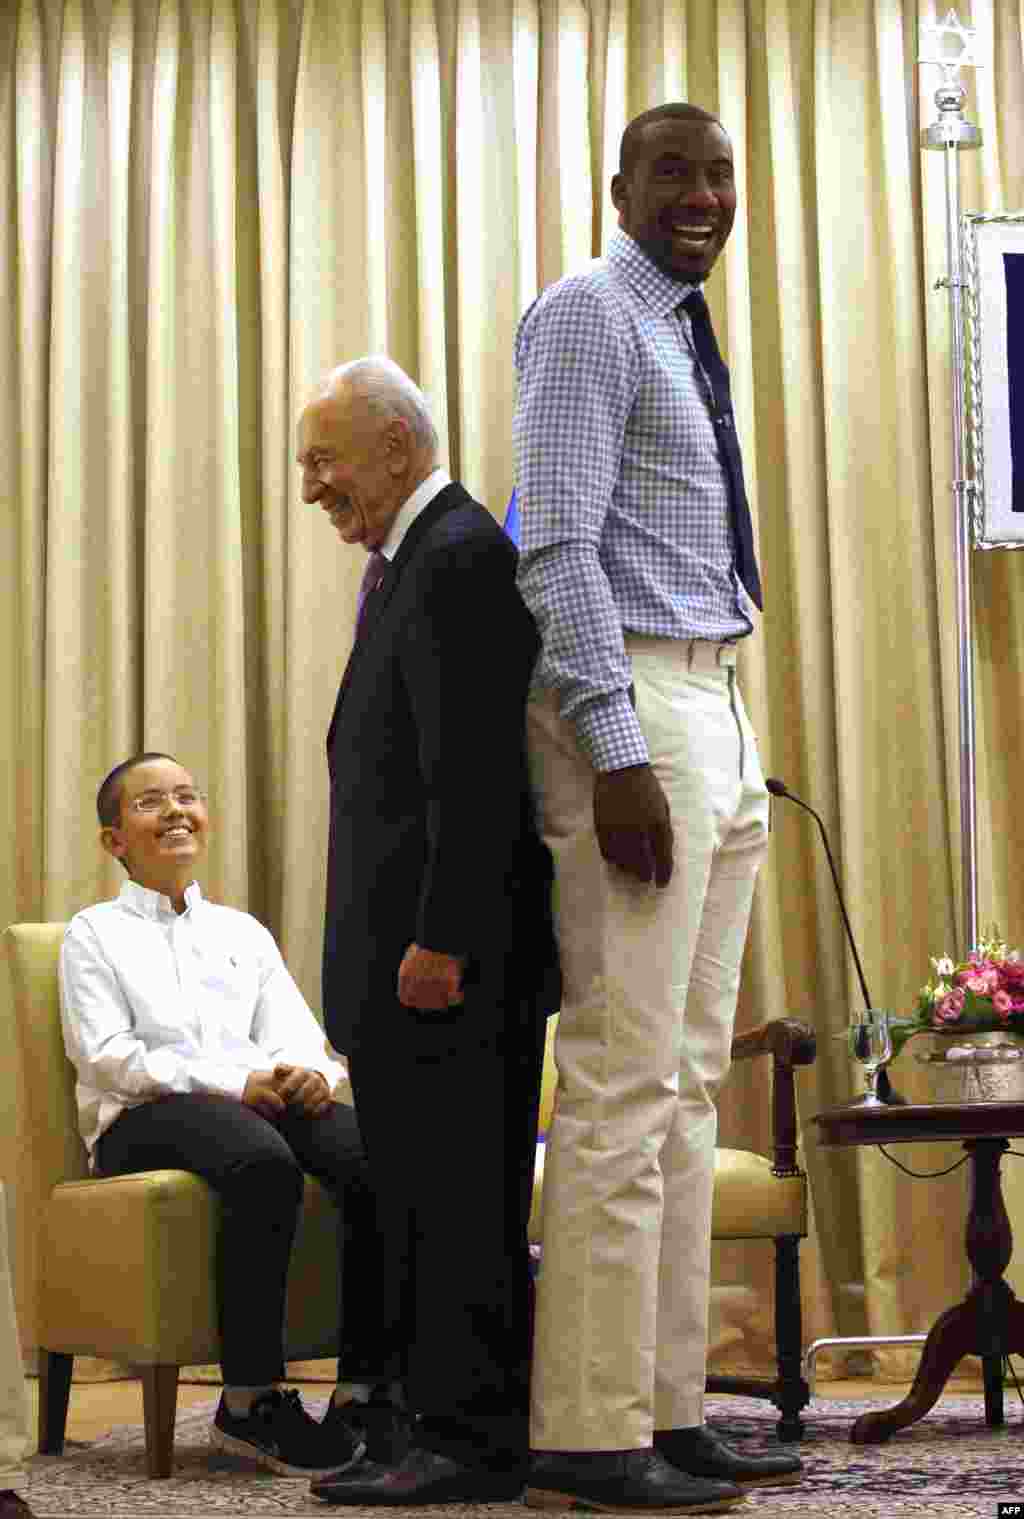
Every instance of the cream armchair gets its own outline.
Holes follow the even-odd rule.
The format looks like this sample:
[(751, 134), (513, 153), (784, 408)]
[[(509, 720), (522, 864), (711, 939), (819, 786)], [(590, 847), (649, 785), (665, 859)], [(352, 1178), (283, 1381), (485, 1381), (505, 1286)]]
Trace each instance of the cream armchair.
[[(74, 1355), (86, 1355), (135, 1364), (142, 1377), (148, 1472), (151, 1477), (170, 1476), (179, 1367), (218, 1361), (214, 1266), (219, 1200), (203, 1180), (185, 1171), (160, 1170), (114, 1179), (90, 1178), (77, 1124), (74, 1070), (65, 1055), (60, 1023), (57, 964), (64, 924), (14, 924), (5, 935), (23, 1063), (27, 1142), (20, 1216), (38, 1229), (36, 1314), (40, 1374), (39, 1450), (59, 1454), (63, 1447)], [(309, 1176), (289, 1274), (285, 1332), (287, 1359), (320, 1358), (336, 1354), (339, 1326), (337, 1214), (325, 1191)]]
[[(771, 1239), (775, 1253), (775, 1299), (776, 1375), (773, 1379), (709, 1376), (706, 1385), (709, 1392), (742, 1394), (771, 1400), (781, 1413), (777, 1426), (780, 1440), (800, 1439), (804, 1429), (799, 1413), (809, 1400), (809, 1389), (801, 1371), (802, 1339), (798, 1250), (800, 1239), (807, 1235), (807, 1182), (797, 1162), (794, 1067), (811, 1063), (817, 1054), (813, 1031), (796, 1021), (780, 1018), (736, 1037), (731, 1048), (733, 1061), (768, 1054), (773, 1060), (772, 1113), (773, 1157), (725, 1148), (716, 1149), (712, 1225), (712, 1240)], [(545, 1135), (552, 1115), (557, 1075), (554, 1057), (555, 1016), (548, 1021), (539, 1131)], [(532, 1244), (540, 1242), (543, 1204), (544, 1143), (539, 1144), (529, 1233)]]

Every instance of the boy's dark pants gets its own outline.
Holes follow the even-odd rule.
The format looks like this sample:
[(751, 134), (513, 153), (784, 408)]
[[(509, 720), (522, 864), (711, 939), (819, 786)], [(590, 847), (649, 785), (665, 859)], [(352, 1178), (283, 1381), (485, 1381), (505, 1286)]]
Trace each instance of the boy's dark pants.
[(341, 1342), (339, 1346), (338, 1380), (378, 1381), (380, 1346), (389, 1342), (401, 1295), (401, 1263), (389, 1260), (379, 1244), (375, 1199), (368, 1182), (358, 1128), (352, 1108), (335, 1102), (327, 1114), (314, 1119), (291, 1107), (274, 1124), (235, 1098), (193, 1094), (168, 1096), (126, 1110), (100, 1138), (97, 1148), (97, 1173), (108, 1177), (164, 1168), (187, 1170), (201, 1176), (221, 1198), (222, 1220), (217, 1256), (218, 1307), (223, 1379), (231, 1387), (273, 1384), (284, 1377), (283, 1326), (288, 1265), (307, 1171), (318, 1179), (334, 1200), (339, 1212)]

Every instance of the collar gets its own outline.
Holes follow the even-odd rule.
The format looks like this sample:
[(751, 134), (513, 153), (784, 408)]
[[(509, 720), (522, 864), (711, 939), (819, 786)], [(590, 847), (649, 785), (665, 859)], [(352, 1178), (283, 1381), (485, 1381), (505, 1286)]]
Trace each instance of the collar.
[(379, 551), (390, 561), (394, 559), (405, 535), (413, 522), (440, 492), (453, 482), (444, 469), (437, 466), (420, 484), (401, 506)]
[[(117, 901), (127, 909), (154, 921), (178, 916), (169, 897), (155, 890), (147, 888), (132, 880), (123, 882)], [(199, 884), (193, 881), (185, 890), (186, 913), (197, 906), (203, 899)]]
[(673, 279), (661, 270), (630, 235), (620, 229), (612, 235), (606, 255), (609, 265), (624, 277), (655, 315), (662, 316), (676, 311), (682, 301), (700, 285)]

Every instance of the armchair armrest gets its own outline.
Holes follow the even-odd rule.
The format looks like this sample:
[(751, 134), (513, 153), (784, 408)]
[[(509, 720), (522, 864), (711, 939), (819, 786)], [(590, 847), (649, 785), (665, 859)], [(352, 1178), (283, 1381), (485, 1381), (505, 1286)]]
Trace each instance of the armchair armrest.
[(809, 1027), (796, 1020), (784, 1018), (770, 1021), (735, 1037), (732, 1044), (732, 1059), (736, 1060), (771, 1053), (773, 1060), (772, 1101), (772, 1173), (781, 1176), (801, 1174), (796, 1159), (796, 1114), (793, 1067), (812, 1063), (816, 1056), (816, 1041), (814, 1033)]

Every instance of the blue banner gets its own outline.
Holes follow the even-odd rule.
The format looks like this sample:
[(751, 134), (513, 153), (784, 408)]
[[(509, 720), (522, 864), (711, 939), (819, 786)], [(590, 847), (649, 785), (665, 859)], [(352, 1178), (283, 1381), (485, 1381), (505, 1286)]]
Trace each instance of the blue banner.
[(519, 542), (519, 517), (517, 503), (517, 494), (514, 487), (507, 508), (503, 526), (506, 533), (518, 548)]

